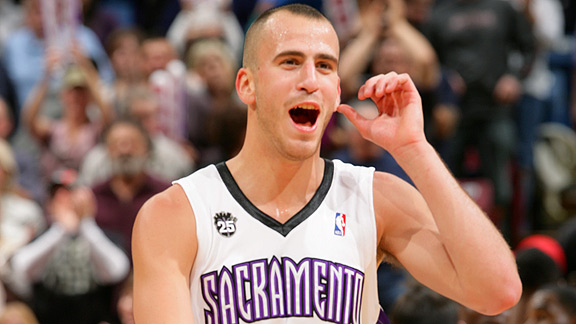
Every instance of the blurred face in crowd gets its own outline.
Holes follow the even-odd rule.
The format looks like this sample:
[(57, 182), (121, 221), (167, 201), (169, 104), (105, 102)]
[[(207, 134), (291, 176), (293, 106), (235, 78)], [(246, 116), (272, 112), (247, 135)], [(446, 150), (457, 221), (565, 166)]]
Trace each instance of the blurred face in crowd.
[(145, 73), (149, 75), (153, 72), (160, 69), (165, 69), (166, 65), (171, 61), (177, 58), (178, 56), (175, 49), (169, 42), (169, 41), (163, 38), (158, 38), (154, 39), (149, 39), (144, 41), (141, 48), (144, 68)]
[(69, 117), (73, 119), (84, 120), (86, 117), (86, 109), (90, 101), (90, 92), (86, 86), (75, 86), (62, 89), (60, 97), (63, 105), (65, 114)]
[(126, 79), (138, 79), (143, 74), (142, 65), (142, 60), (139, 41), (137, 36), (127, 33), (118, 38), (115, 42), (114, 47), (111, 51), (110, 58), (116, 74), (120, 77)]
[(138, 127), (132, 124), (125, 122), (121, 122), (114, 125), (108, 132), (106, 137), (106, 141), (108, 152), (111, 162), (111, 166), (113, 175), (125, 177), (131, 177), (139, 175), (144, 171), (149, 152), (149, 144), (146, 137)]
[(227, 59), (218, 53), (214, 52), (204, 56), (200, 59), (196, 70), (197, 72), (207, 84), (208, 88), (218, 93), (232, 91), (234, 87), (234, 73), (233, 68), (230, 63), (225, 60)]

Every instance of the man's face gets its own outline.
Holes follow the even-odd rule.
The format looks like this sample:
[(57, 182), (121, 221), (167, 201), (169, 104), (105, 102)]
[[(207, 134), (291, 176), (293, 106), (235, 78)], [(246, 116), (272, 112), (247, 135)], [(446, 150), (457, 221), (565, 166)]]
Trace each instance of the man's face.
[(217, 92), (228, 91), (232, 90), (234, 77), (235, 77), (231, 65), (223, 56), (216, 53), (211, 53), (201, 58), (198, 65), (197, 72), (207, 84), (209, 88)]
[(126, 36), (119, 40), (119, 45), (112, 53), (110, 57), (115, 71), (123, 77), (126, 78), (137, 77), (142, 74), (142, 58), (140, 48), (140, 46), (136, 37)]
[(570, 324), (572, 320), (569, 315), (553, 293), (544, 290), (535, 292), (528, 302), (527, 313), (528, 318), (525, 324)]
[(155, 71), (161, 69), (165, 69), (167, 64), (172, 60), (176, 58), (176, 55), (174, 50), (168, 41), (159, 39), (157, 40), (151, 40), (145, 41), (142, 47), (142, 54), (145, 72), (149, 75)]
[(255, 111), (259, 127), (260, 136), (270, 139), (275, 149), (289, 159), (300, 160), (313, 156), (318, 151), (323, 132), (332, 114), (340, 101), (339, 78), (337, 74), (339, 47), (337, 35), (329, 23), (291, 14), (287, 12), (277, 12), (264, 24), (255, 53), (255, 63), (253, 68)]
[(118, 176), (129, 177), (135, 176), (140, 174), (144, 171), (148, 155), (148, 149), (146, 139), (137, 127), (133, 125), (121, 123), (114, 126), (109, 132), (106, 138), (108, 153), (111, 160), (111, 165), (113, 174)]
[(90, 93), (87, 87), (83, 86), (75, 86), (73, 87), (68, 87), (61, 90), (60, 98), (66, 113), (79, 118), (83, 118), (85, 116), (86, 108), (90, 102)]

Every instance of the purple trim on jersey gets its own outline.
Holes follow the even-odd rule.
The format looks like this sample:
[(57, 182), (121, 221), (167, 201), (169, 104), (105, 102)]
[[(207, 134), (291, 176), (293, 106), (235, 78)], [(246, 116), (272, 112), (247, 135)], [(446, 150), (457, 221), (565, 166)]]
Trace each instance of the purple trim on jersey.
[(378, 320), (376, 324), (390, 324), (390, 323), (383, 309), (381, 309), (380, 312)]
[(205, 304), (204, 315), (205, 323), (222, 324), (235, 324), (241, 322), (255, 322), (272, 318), (301, 317), (311, 317), (316, 316), (324, 321), (341, 324), (355, 324), (360, 323), (362, 297), (365, 275), (360, 271), (348, 266), (321, 259), (307, 258), (298, 262), (286, 257), (279, 259), (274, 257), (268, 262), (266, 258), (237, 264), (230, 268), (224, 267), (219, 271), (212, 271), (201, 276), (201, 290)]

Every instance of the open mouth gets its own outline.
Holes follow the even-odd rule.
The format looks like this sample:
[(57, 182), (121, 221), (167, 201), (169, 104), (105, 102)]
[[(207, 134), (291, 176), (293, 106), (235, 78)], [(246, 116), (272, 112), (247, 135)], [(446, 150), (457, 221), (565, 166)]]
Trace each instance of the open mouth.
[(303, 105), (292, 108), (289, 112), (291, 117), (294, 122), (299, 125), (311, 127), (315, 124), (319, 115), (319, 110), (312, 105)]

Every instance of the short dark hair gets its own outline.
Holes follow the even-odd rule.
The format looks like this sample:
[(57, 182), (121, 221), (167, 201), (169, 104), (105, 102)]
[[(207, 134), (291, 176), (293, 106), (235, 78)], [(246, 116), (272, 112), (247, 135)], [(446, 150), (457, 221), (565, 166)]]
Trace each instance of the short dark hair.
[(418, 283), (412, 283), (408, 288), (394, 303), (391, 310), (391, 322), (395, 324), (434, 324), (438, 323), (449, 324), (455, 324), (458, 322), (459, 310), (459, 305), (455, 302)]
[(294, 4), (290, 4), (284, 5), (270, 9), (262, 13), (251, 25), (247, 31), (245, 37), (243, 56), (243, 66), (247, 67), (252, 60), (253, 62), (253, 50), (256, 41), (259, 37), (258, 36), (262, 26), (275, 14), (282, 11), (286, 11), (295, 15), (309, 18), (318, 21), (322, 20), (331, 24), (330, 20), (318, 10), (311, 6), (303, 4), (296, 3)]
[(530, 248), (521, 250), (516, 253), (516, 261), (520, 278), (523, 286), (523, 292), (528, 295), (546, 284), (558, 282), (557, 281), (562, 277), (560, 269), (551, 257), (542, 251), (536, 248)]
[(128, 125), (133, 127), (139, 131), (143, 138), (146, 144), (146, 146), (149, 152), (152, 152), (153, 148), (152, 140), (149, 133), (145, 128), (140, 121), (132, 117), (128, 116), (121, 116), (121, 117), (114, 120), (114, 121), (107, 125), (102, 134), (102, 141), (107, 145), (109, 133), (118, 125)]

